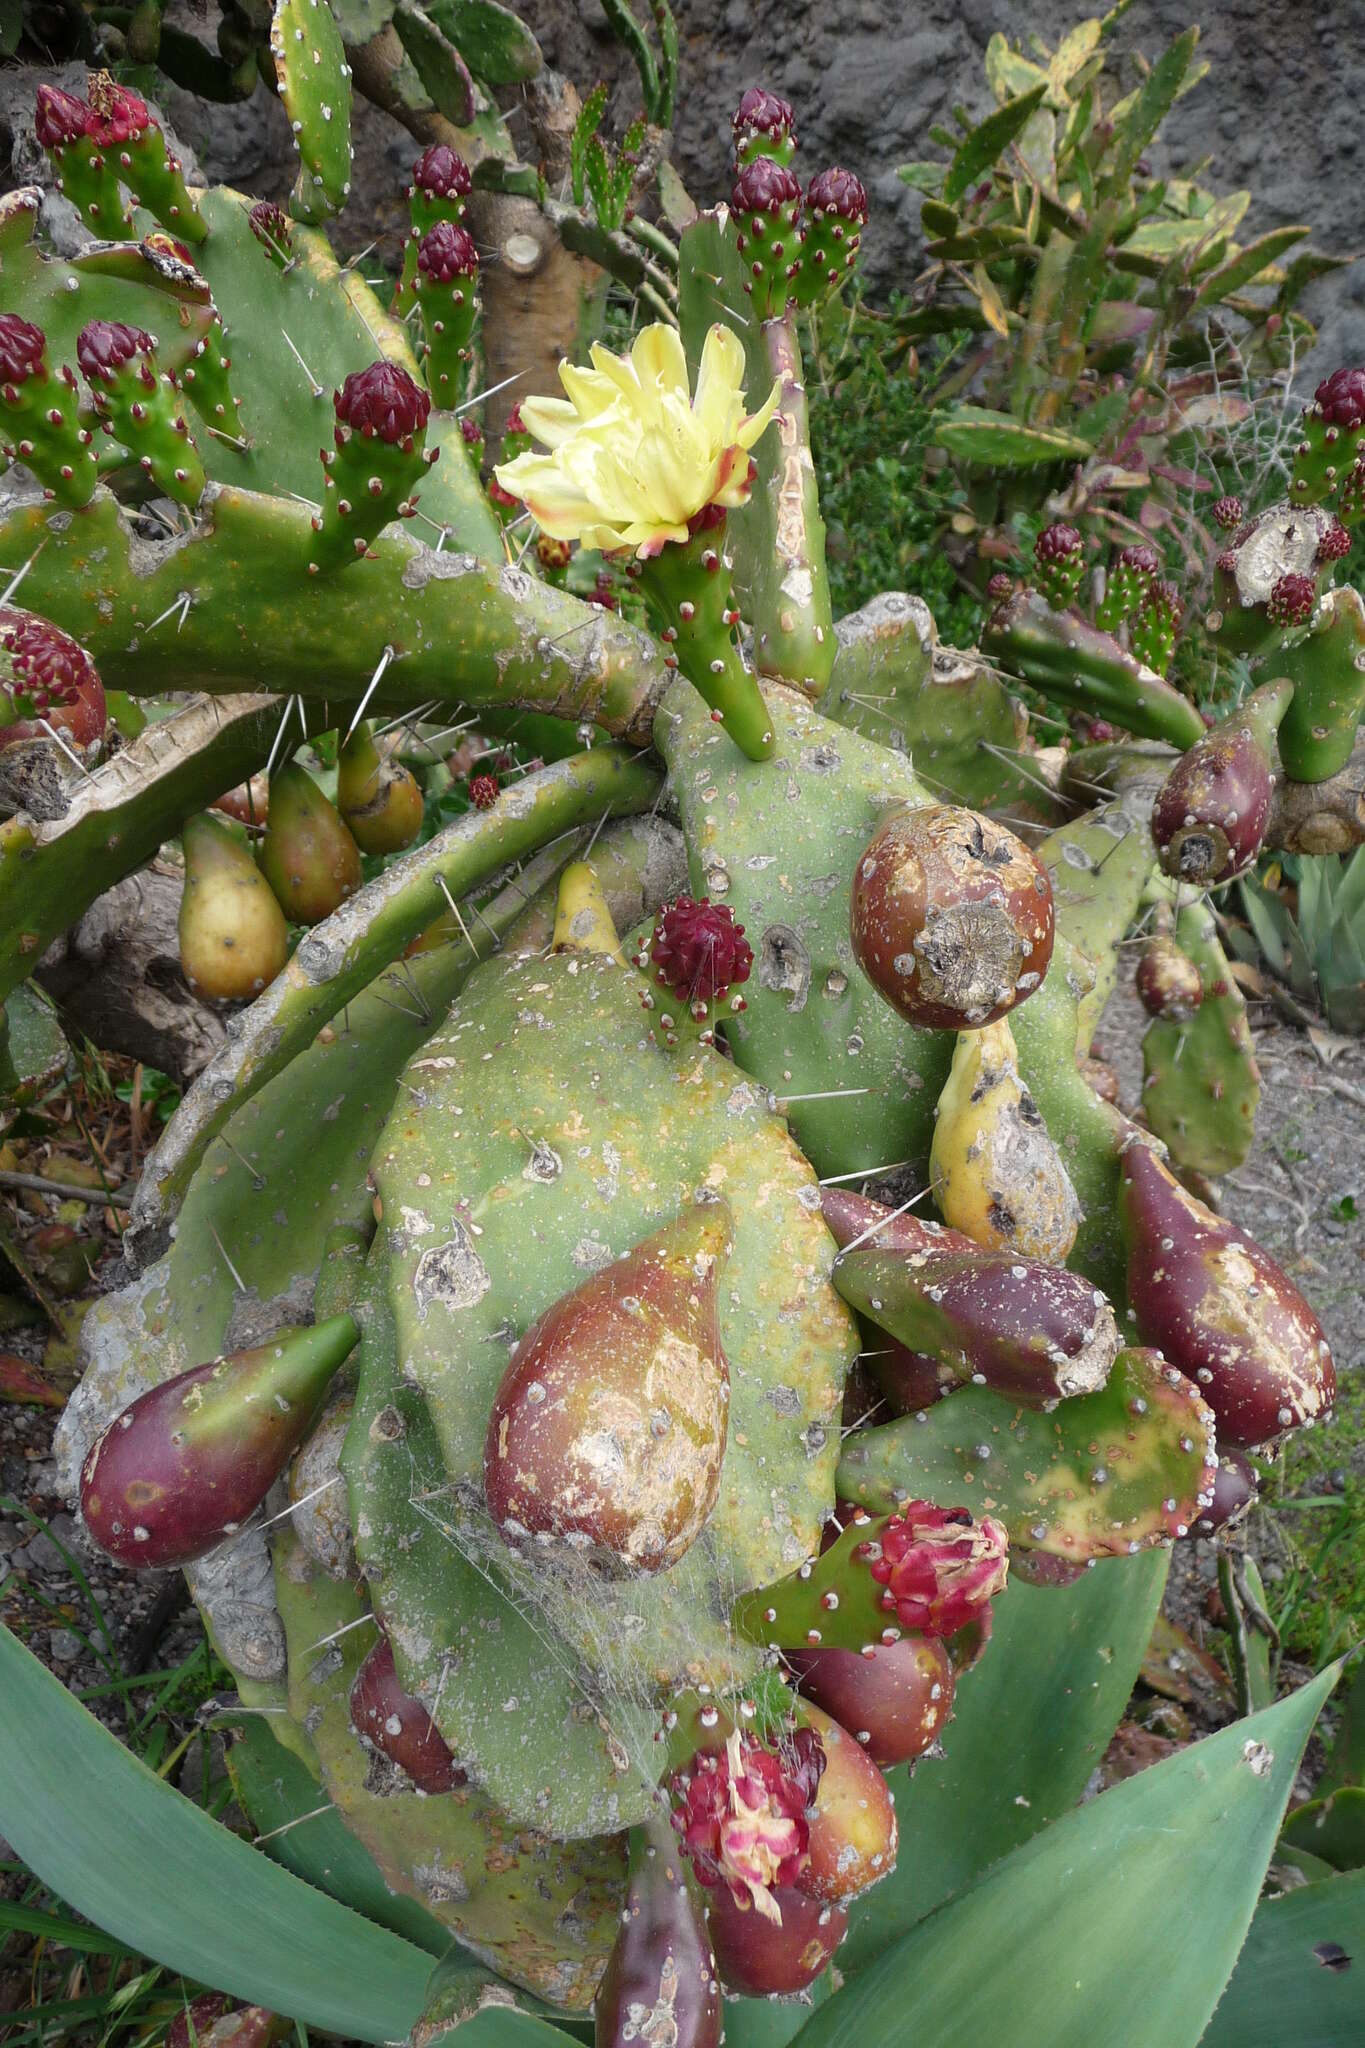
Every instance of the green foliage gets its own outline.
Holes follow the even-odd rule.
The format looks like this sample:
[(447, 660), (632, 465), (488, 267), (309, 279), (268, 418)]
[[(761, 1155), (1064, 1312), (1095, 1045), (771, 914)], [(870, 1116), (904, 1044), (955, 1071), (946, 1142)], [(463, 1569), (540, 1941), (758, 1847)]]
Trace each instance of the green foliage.
[(590, 200), (597, 225), (608, 232), (620, 229), (624, 223), (645, 130), (643, 120), (636, 119), (628, 128), (617, 151), (610, 150), (598, 133), (608, 97), (608, 86), (599, 83), (585, 98), (571, 133), (571, 186), (575, 205), (582, 210)]
[[(1248, 876), (1239, 885), (1240, 906), (1250, 928), (1232, 925), (1226, 934), (1231, 949), (1243, 960), (1262, 963), (1307, 1008), (1320, 1012), (1334, 1031), (1356, 1035), (1365, 1032), (1365, 848), (1349, 856), (1285, 856), (1279, 887), (1271, 887), (1266, 880)], [(1294, 885), (1292, 906), (1287, 883)]]

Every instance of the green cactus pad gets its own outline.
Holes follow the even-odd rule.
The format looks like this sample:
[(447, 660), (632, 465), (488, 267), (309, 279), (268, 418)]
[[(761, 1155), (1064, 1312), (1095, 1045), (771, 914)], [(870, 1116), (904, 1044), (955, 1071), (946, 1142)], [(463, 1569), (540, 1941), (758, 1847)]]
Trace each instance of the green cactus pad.
[(1116, 798), (1100, 803), (1085, 815), (1055, 829), (1035, 850), (1051, 877), (1058, 929), (1071, 944), (1093, 977), (1079, 1004), (1077, 1052), (1086, 1053), (1117, 976), (1117, 945), (1133, 921), (1157, 863), (1150, 828), (1151, 807), (1162, 780), (1161, 766), (1142, 771)]
[(752, 450), (757, 472), (749, 505), (730, 522), (737, 602), (754, 635), (754, 658), (760, 674), (793, 683), (814, 696), (828, 683), (836, 653), (825, 559), (825, 536), (812, 457), (800, 350), (794, 314), (760, 323), (743, 288), (743, 270), (732, 220), (719, 213), (704, 213), (684, 230), (680, 244), (678, 316), (694, 375), (709, 327), (718, 323), (732, 327), (743, 340), (746, 359), (745, 389), (750, 406), (760, 405), (777, 377), (782, 387), (779, 414)]
[(291, 1714), (308, 1729), (330, 1798), (395, 1890), (414, 1898), (497, 1971), (556, 2005), (579, 2011), (588, 2005), (615, 1930), (625, 1866), (622, 1849), (612, 1842), (565, 1846), (511, 1825), (483, 1793), (469, 1785), (439, 1796), (424, 1796), (365, 1749), (351, 1726), (349, 1696), (358, 1668), (376, 1639), (373, 1627), (353, 1627), (366, 1611), (354, 1589), (313, 1570), (296, 1540), (287, 1534), (275, 1547), (275, 1585), (289, 1648)]
[(1129, 1554), (1184, 1533), (1213, 1482), (1212, 1415), (1191, 1383), (1148, 1350), (1120, 1351), (1103, 1391), (1063, 1401), (1049, 1414), (1023, 1409), (975, 1387), (960, 1390), (925, 1410), (851, 1438), (838, 1471), (838, 1494), (877, 1513), (891, 1512), (908, 1496), (997, 1516), (1006, 1524), (1011, 1545), (1078, 1562)]
[(865, 1513), (845, 1521), (843, 1532), (831, 1546), (777, 1585), (753, 1591), (737, 1602), (732, 1616), (735, 1626), (752, 1640), (785, 1649), (812, 1647), (858, 1651), (881, 1642), (889, 1621), (893, 1635), (902, 1633), (884, 1604), (884, 1589), (873, 1577), (861, 1552), (863, 1546), (879, 1544), (890, 1513), (870, 1519)]
[(459, 49), (474, 76), (490, 86), (516, 85), (534, 77), (543, 69), (543, 57), (536, 39), (515, 13), (491, 0), (435, 0), (426, 10), (442, 31)]
[(917, 774), (937, 799), (989, 810), (1001, 817), (1054, 824), (1065, 810), (1023, 750), (1027, 716), (989, 665), (974, 653), (942, 646), (932, 614), (920, 598), (887, 591), (836, 624), (837, 651), (830, 683), (818, 705), (823, 715), (896, 752), (908, 752)]
[(1202, 738), (1206, 728), (1195, 705), (1128, 653), (1110, 635), (1071, 614), (1053, 612), (1039, 593), (1024, 591), (1000, 606), (988, 621), (982, 636), (982, 650), (1002, 667), (1063, 702), (1108, 719), (1139, 736), (1167, 740), (1182, 750)]
[(1365, 602), (1355, 588), (1339, 585), (1324, 596), (1307, 631), (1293, 639), (1275, 661), (1277, 669), (1295, 683), (1295, 693), (1277, 733), (1280, 757), (1288, 775), (1295, 781), (1318, 782), (1329, 779), (1349, 762), (1365, 701)]
[(778, 745), (771, 761), (746, 762), (690, 690), (676, 688), (665, 700), (656, 729), (682, 812), (693, 892), (727, 904), (756, 954), (743, 1014), (725, 1019), (727, 1038), (739, 1063), (778, 1098), (819, 1096), (823, 1099), (793, 1101), (787, 1117), (799, 1142), (820, 1173), (870, 1172), (905, 1159), (926, 1164), (935, 1105), (952, 1059), (953, 1035), (909, 1028), (875, 991), (854, 962), (849, 935), (849, 894), (854, 865), (891, 805), (931, 802), (905, 758), (821, 717), (795, 693), (773, 686), (766, 695)]
[(1144, 1078), (1142, 1104), (1148, 1125), (1168, 1145), (1174, 1165), (1218, 1176), (1242, 1165), (1250, 1149), (1261, 1089), (1244, 1000), (1217, 935), (1215, 921), (1205, 902), (1201, 901), (1178, 912), (1174, 937), (1181, 950), (1199, 969), (1204, 993), (1198, 1008), (1186, 1019), (1153, 1018), (1143, 1038)]
[(270, 44), (279, 94), (290, 122), (300, 163), (289, 207), (298, 220), (316, 223), (341, 210), (349, 193), (353, 153), (350, 129), (352, 94), (351, 75), (340, 33), (325, 0), (278, 0), (271, 25)]

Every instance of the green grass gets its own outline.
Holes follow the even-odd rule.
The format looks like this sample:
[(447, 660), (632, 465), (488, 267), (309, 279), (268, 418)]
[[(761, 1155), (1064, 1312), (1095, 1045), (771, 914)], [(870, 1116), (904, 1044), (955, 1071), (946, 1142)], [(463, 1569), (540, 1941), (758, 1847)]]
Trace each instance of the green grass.
[(1290, 1439), (1267, 1487), (1251, 1533), (1253, 1542), (1277, 1562), (1266, 1565), (1267, 1591), (1285, 1652), (1318, 1669), (1333, 1656), (1365, 1639), (1365, 1475), (1353, 1468), (1352, 1458), (1365, 1436), (1365, 1383), (1359, 1373), (1347, 1372), (1341, 1376), (1337, 1405), (1331, 1421)]

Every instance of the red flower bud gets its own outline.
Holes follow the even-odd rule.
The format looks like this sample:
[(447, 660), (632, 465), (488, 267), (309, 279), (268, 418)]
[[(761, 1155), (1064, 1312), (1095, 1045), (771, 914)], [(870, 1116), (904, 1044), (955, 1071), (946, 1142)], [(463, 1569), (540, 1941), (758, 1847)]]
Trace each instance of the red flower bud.
[(1317, 592), (1313, 577), (1289, 572), (1276, 582), (1267, 601), (1267, 612), (1270, 619), (1277, 626), (1294, 627), (1306, 623), (1311, 616), (1316, 602)]
[(786, 100), (762, 87), (753, 85), (744, 92), (733, 118), (733, 132), (738, 137), (757, 131), (776, 139), (789, 138), (796, 143), (794, 108)]
[(287, 253), (291, 247), (292, 235), (292, 224), (289, 218), (279, 206), (269, 201), (261, 201), (252, 207), (248, 217), (251, 230), (255, 237), (267, 247), (272, 243)]
[(1315, 392), (1315, 404), (1324, 423), (1352, 429), (1365, 424), (1365, 366), (1339, 368), (1319, 384)]
[(1229, 494), (1220, 497), (1211, 508), (1211, 515), (1215, 523), (1224, 530), (1232, 531), (1242, 524), (1244, 517), (1244, 507), (1241, 499), (1235, 495)]
[(869, 1561), (872, 1577), (887, 1589), (884, 1604), (895, 1612), (902, 1627), (930, 1636), (949, 1637), (965, 1626), (1004, 1587), (1008, 1569), (1008, 1538), (1002, 1523), (988, 1516), (976, 1521), (967, 1509), (946, 1509), (912, 1500), (886, 1528), (881, 1539), (881, 1555)]
[(92, 132), (97, 119), (90, 107), (83, 101), (57, 87), (41, 83), (36, 92), (35, 132), (38, 142), (46, 150), (54, 150), (78, 140)]
[(472, 191), (472, 178), (468, 166), (454, 150), (443, 144), (433, 144), (414, 162), (412, 175), (414, 186), (431, 198), (465, 197)]
[(1334, 518), (1319, 540), (1316, 551), (1316, 560), (1320, 563), (1327, 563), (1343, 558), (1350, 550), (1353, 541), (1350, 532), (1339, 520)]
[(761, 156), (739, 167), (732, 186), (731, 205), (736, 213), (776, 213), (789, 204), (799, 205), (801, 194), (799, 182), (789, 168), (766, 156)]
[(392, 446), (410, 439), (426, 427), (431, 407), (430, 397), (403, 368), (381, 359), (363, 370), (351, 373), (333, 399), (338, 422), (355, 432), (378, 437)]
[(458, 277), (467, 278), (477, 275), (479, 262), (476, 245), (467, 230), (448, 221), (439, 221), (427, 232), (420, 243), (417, 260), (419, 270), (435, 282), (445, 284)]
[(808, 212), (818, 215), (831, 214), (860, 225), (865, 224), (869, 216), (869, 206), (866, 191), (861, 181), (855, 174), (838, 167), (831, 167), (819, 173), (810, 182), (805, 195)]
[(150, 127), (156, 126), (146, 104), (138, 95), (119, 84), (107, 73), (92, 74), (89, 86), (90, 103), (94, 119), (89, 130), (100, 147), (117, 147), (134, 139)]
[(18, 385), (43, 369), (46, 340), (42, 328), (16, 314), (0, 314), (0, 381)]
[(109, 381), (140, 354), (151, 355), (154, 349), (153, 338), (144, 331), (123, 323), (93, 320), (82, 329), (77, 339), (77, 360), (83, 374), (90, 383)]
[(729, 907), (682, 896), (663, 910), (649, 950), (657, 980), (688, 1001), (707, 1003), (724, 995), (729, 988), (750, 978), (754, 955), (744, 936), (744, 927), (736, 924)]
[(477, 810), (486, 810), (492, 807), (498, 796), (500, 786), (496, 775), (485, 773), (470, 778), (468, 788), (471, 805)]

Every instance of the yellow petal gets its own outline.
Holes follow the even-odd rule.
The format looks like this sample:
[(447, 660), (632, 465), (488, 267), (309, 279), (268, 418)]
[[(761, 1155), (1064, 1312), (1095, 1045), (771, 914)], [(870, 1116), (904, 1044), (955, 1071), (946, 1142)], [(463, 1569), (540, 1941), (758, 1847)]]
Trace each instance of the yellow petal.
[(643, 329), (636, 338), (631, 353), (631, 361), (642, 390), (654, 388), (662, 392), (680, 392), (685, 400), (689, 387), (686, 358), (678, 331), (667, 323), (657, 322)]
[(749, 449), (763, 433), (777, 411), (781, 393), (781, 379), (775, 379), (772, 389), (764, 405), (756, 412), (741, 420), (733, 437), (742, 448)]
[(739, 338), (731, 329), (717, 323), (708, 332), (703, 348), (692, 409), (701, 433), (717, 451), (731, 437), (734, 423), (742, 408), (742, 386), (744, 370), (744, 350)]
[(581, 422), (581, 415), (574, 405), (565, 400), (541, 397), (528, 397), (521, 402), (521, 416), (527, 430), (548, 447), (553, 449), (577, 429)]

